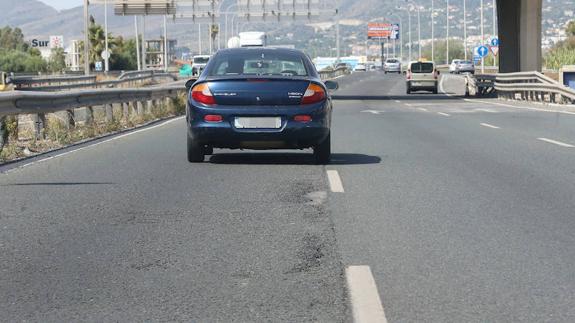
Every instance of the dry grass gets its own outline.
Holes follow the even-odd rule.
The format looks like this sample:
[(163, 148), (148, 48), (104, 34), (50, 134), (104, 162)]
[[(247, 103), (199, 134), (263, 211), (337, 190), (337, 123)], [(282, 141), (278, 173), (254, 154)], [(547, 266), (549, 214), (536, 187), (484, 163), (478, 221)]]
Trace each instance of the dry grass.
[[(54, 115), (47, 115), (46, 122), (46, 126), (43, 132), (44, 139), (40, 140), (16, 140), (17, 126), (16, 118), (9, 118), (7, 121), (7, 129), (10, 135), (9, 142), (0, 153), (0, 163), (67, 146), (78, 142), (123, 130), (127, 130), (147, 123), (152, 121), (185, 114), (185, 94), (176, 98), (170, 99), (168, 103), (165, 101), (151, 109), (151, 113), (147, 113), (140, 115), (131, 112), (128, 118), (124, 118), (122, 109), (114, 109), (113, 114), (115, 120), (106, 122), (103, 115), (99, 113), (94, 115), (95, 123), (84, 125), (78, 125), (75, 127), (69, 128), (64, 121)], [(34, 138), (33, 134), (29, 134), (21, 137)]]

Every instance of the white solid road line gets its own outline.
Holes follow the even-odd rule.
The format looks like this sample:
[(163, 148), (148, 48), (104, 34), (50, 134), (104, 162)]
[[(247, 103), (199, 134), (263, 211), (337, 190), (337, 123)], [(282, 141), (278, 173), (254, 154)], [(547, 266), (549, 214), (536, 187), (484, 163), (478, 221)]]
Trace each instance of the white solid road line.
[(161, 127), (171, 123), (185, 118), (185, 116), (181, 116), (179, 117), (173, 118), (156, 125), (134, 130), (124, 134), (112, 137), (112, 138), (93, 143), (89, 143), (85, 146), (75, 149), (44, 158), (31, 162), (25, 164), (21, 166), (13, 168), (2, 173), (6, 174), (26, 167), (53, 159), (61, 157), (77, 152), (100, 145), (139, 133)]
[(558, 141), (546, 138), (540, 137), (542, 138), (537, 138), (538, 140), (553, 144), (563, 147), (570, 148), (575, 148), (575, 146), (570, 144), (565, 143)]
[(396, 104), (397, 103), (401, 103), (401, 101), (399, 100), (394, 100)]
[(353, 317), (353, 321), (356, 323), (387, 323), (387, 321), (380, 297), (377, 288), (376, 284), (369, 266), (350, 266), (346, 268), (346, 277), (351, 304)]
[(448, 117), (451, 115), (446, 113), (441, 112), (437, 112), (437, 114)]
[(327, 174), (331, 191), (337, 193), (343, 193), (344, 191), (343, 185), (337, 170), (327, 170)]
[(562, 113), (562, 114), (575, 115), (575, 112), (570, 111), (560, 110), (547, 109), (531, 107), (517, 106), (514, 105), (497, 102), (492, 102), (475, 99), (464, 99), (464, 101), (469, 102), (477, 102), (489, 105), (495, 105), (500, 106), (517, 109), (523, 110), (527, 110), (543, 112)]
[(500, 129), (500, 127), (485, 123), (480, 123), (480, 125), (486, 127), (494, 129)]

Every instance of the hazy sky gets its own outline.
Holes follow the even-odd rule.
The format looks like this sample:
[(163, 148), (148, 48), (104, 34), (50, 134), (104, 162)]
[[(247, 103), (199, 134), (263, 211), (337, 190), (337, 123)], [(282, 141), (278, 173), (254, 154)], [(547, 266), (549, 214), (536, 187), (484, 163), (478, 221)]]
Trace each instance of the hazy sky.
[(80, 6), (83, 4), (83, 0), (39, 0), (59, 10), (72, 8), (75, 7)]

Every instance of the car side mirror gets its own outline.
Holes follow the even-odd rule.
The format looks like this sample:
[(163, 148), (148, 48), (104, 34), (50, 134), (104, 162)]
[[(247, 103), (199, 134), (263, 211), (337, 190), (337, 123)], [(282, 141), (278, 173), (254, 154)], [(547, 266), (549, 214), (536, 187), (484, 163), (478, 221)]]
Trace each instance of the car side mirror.
[(192, 88), (193, 84), (197, 81), (197, 78), (192, 78), (188, 80), (185, 84), (185, 86), (188, 91)]
[(325, 85), (328, 90), (337, 90), (339, 88), (339, 84), (335, 81), (328, 80), (324, 82)]

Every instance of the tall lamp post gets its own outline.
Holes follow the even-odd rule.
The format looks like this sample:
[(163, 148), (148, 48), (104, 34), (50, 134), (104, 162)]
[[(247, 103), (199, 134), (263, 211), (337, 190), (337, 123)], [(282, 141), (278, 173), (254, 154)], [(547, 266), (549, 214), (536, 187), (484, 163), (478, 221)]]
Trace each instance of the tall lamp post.
[(449, 64), (449, 0), (447, 0), (446, 3), (447, 3), (446, 8), (446, 64)]
[(431, 60), (434, 61), (435, 61), (435, 44), (434, 25), (434, 16), (435, 12), (434, 7), (434, 0), (431, 0)]
[(84, 71), (85, 75), (89, 75), (90, 73), (89, 52), (89, 35), (88, 8), (88, 4), (89, 6), (88, 0), (84, 0), (84, 46), (83, 50), (84, 54)]
[(466, 61), (468, 58), (467, 38), (467, 27), (466, 8), (466, 0), (463, 0), (463, 22), (464, 40), (463, 38), (464, 46), (464, 57)]

